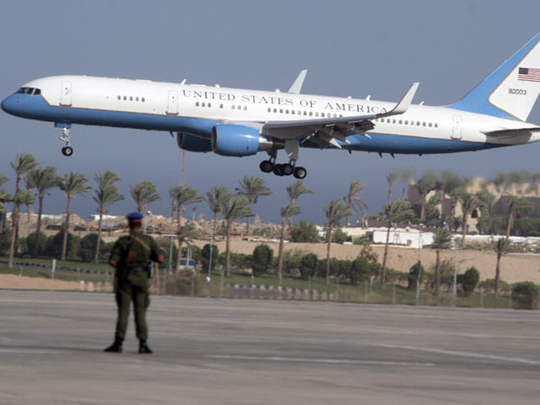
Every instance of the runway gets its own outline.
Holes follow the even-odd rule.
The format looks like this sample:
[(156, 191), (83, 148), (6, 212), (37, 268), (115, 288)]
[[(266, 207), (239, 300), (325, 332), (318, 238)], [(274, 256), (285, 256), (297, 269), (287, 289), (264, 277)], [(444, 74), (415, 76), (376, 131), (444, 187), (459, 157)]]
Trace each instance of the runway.
[(131, 321), (123, 354), (105, 354), (101, 350), (112, 342), (115, 319), (113, 294), (17, 291), (0, 291), (0, 404), (316, 404), (537, 404), (540, 397), (540, 313), (524, 311), (381, 306), (326, 303), (162, 297), (153, 297), (149, 313), (151, 355), (139, 355)]

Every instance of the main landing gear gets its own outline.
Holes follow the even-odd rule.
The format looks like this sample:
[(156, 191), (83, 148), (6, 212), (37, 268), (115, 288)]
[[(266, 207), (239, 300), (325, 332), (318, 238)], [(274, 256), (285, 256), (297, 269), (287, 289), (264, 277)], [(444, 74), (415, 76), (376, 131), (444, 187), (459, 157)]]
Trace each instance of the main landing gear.
[(307, 175), (307, 170), (303, 167), (293, 165), (296, 162), (292, 161), (287, 164), (275, 164), (275, 158), (271, 158), (270, 160), (266, 160), (261, 162), (260, 166), (260, 170), (266, 173), (272, 172), (278, 176), (288, 176), (292, 174), (295, 178), (300, 179), (304, 179)]
[(72, 155), (73, 153), (73, 149), (71, 145), (71, 139), (70, 128), (66, 127), (65, 126), (62, 130), (62, 135), (59, 139), (64, 142), (65, 146), (61, 149), (63, 155), (68, 157)]

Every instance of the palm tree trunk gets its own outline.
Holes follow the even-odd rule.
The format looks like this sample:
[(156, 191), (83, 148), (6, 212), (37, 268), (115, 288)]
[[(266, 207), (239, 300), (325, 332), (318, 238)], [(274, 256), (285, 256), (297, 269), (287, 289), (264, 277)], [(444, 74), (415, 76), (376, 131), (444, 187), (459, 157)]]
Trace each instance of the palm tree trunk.
[(94, 260), (94, 263), (98, 263), (99, 258), (100, 246), (102, 230), (102, 221), (104, 212), (104, 208), (100, 206), (98, 225), (98, 235), (96, 244), (96, 248)]
[(171, 212), (171, 223), (173, 223), (174, 225), (175, 219), (176, 203), (176, 199), (173, 199), (172, 203)]
[(385, 287), (386, 266), (387, 259), (389, 246), (390, 234), (391, 227), (391, 223), (389, 220), (387, 227), (387, 234), (384, 253), (383, 257), (383, 261), (381, 269), (381, 279), (380, 283), (381, 289)]
[(277, 276), (278, 280), (282, 281), (282, 275), (283, 255), (284, 241), (285, 237), (286, 227), (287, 218), (286, 217), (282, 217), (282, 221), (281, 234), (279, 247), (278, 258), (278, 267)]
[(365, 227), (366, 225), (366, 216), (365, 209), (361, 206), (360, 208), (362, 216), (362, 227)]
[(407, 183), (405, 183), (403, 184), (402, 195), (402, 200), (406, 200), (407, 188)]
[(249, 233), (250, 221), (251, 216), (249, 215), (247, 216), (246, 229), (246, 237), (249, 237)]
[(19, 227), (20, 213), (20, 209), (18, 204), (15, 204), (15, 205), (12, 212), (12, 233), (13, 231), (12, 239), (14, 239), (12, 243), (13, 255), (17, 254), (18, 248), (18, 239)]
[(495, 298), (498, 298), (499, 296), (499, 292), (500, 274), (500, 263), (501, 255), (498, 255), (497, 258), (496, 270), (495, 285)]
[(466, 233), (467, 235), (467, 230), (468, 214), (467, 216), (464, 212), (463, 217), (463, 221), (462, 228), (463, 226), (462, 232), (462, 236), (461, 247), (463, 248), (465, 243)]
[(326, 270), (325, 283), (329, 285), (330, 267), (330, 262), (331, 246), (332, 230), (332, 226), (330, 225), (328, 230), (327, 241), (327, 251), (326, 266)]
[(177, 274), (180, 269), (180, 263), (182, 255), (182, 242), (179, 238), (178, 243), (178, 249), (176, 261), (175, 270), (175, 271)]
[(426, 207), (427, 203), (426, 198), (427, 200), (427, 196), (426, 194), (422, 194), (422, 201), (421, 206), (420, 219), (423, 221), (425, 221), (426, 217)]
[[(293, 225), (293, 216), (292, 216), (288, 218), (288, 233), (291, 234)], [(294, 205), (295, 203), (295, 199), (290, 199), (290, 205)]]
[(11, 268), (13, 267), (13, 261), (15, 253), (16, 238), (15, 229), (18, 223), (18, 218), (14, 217), (15, 212), (15, 208), (12, 213), (12, 234), (10, 246), (8, 263), (8, 267)]
[(226, 276), (230, 276), (230, 236), (232, 224), (232, 221), (227, 221), (226, 236), (226, 267), (225, 272)]
[(182, 213), (182, 209), (183, 207), (179, 204), (177, 204), (177, 222), (178, 226), (181, 226)]
[(512, 212), (509, 214), (507, 228), (506, 233), (506, 237), (508, 240), (510, 236), (510, 232), (513, 225), (514, 213)]
[(218, 213), (219, 212), (214, 212), (213, 227), (213, 235), (215, 239), (217, 229)]
[(27, 204), (27, 222), (30, 223), (31, 217), (31, 205), (29, 204)]
[(455, 223), (455, 215), (457, 203), (457, 199), (454, 197), (451, 204), (450, 224), (450, 228), (453, 232), (454, 231), (456, 230)]
[(35, 258), (38, 254), (38, 250), (39, 236), (41, 228), (41, 222), (43, 206), (43, 200), (44, 196), (40, 195), (39, 197), (38, 206), (38, 212), (37, 225), (35, 239), (34, 246), (32, 254)]
[(69, 228), (70, 217), (71, 203), (71, 196), (68, 196), (65, 223), (63, 241), (61, 259), (63, 262), (66, 258), (67, 242), (68, 238)]
[(392, 199), (392, 186), (393, 185), (389, 184), (388, 195), (388, 199), (387, 204), (390, 204)]
[(439, 296), (440, 286), (440, 249), (436, 248), (436, 255), (435, 274), (436, 283), (435, 286), (435, 293), (437, 297)]

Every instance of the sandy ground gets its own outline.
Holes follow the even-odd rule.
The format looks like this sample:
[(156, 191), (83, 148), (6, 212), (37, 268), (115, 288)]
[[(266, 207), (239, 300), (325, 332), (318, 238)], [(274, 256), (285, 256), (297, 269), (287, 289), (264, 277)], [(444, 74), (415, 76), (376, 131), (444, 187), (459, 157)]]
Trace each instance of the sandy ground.
[(29, 277), (7, 274), (0, 274), (0, 289), (18, 289), (41, 290), (77, 290), (79, 286), (77, 282), (73, 282), (52, 280), (34, 277)]
[[(540, 284), (540, 255), (530, 254), (511, 254), (501, 259), (501, 279), (509, 283), (513, 283), (521, 281), (530, 281)], [(481, 280), (495, 278), (496, 258), (495, 252), (489, 251), (466, 250), (455, 254), (450, 251), (441, 251), (441, 260), (447, 259), (453, 261), (455, 256), (458, 273), (462, 273), (473, 265), (480, 273)], [(418, 259), (418, 250), (393, 247), (390, 247), (387, 267), (397, 270), (407, 272)], [(321, 258), (326, 258), (326, 244), (285, 243), (285, 251), (297, 250), (306, 253), (315, 253)], [(331, 253), (333, 258), (344, 259), (355, 259), (361, 251), (361, 246), (332, 244)], [(257, 242), (238, 240), (231, 240), (231, 250), (238, 253), (251, 254), (256, 246), (263, 242)], [(421, 259), (426, 269), (430, 270), (435, 263), (436, 257), (435, 251), (431, 249), (421, 249)], [(381, 264), (385, 246), (374, 245), (373, 250), (379, 255), (379, 261)], [(279, 243), (265, 242), (274, 250), (274, 254), (277, 255)], [(221, 253), (225, 250), (225, 242), (216, 242)], [(202, 247), (206, 242), (200, 241), (196, 244)]]

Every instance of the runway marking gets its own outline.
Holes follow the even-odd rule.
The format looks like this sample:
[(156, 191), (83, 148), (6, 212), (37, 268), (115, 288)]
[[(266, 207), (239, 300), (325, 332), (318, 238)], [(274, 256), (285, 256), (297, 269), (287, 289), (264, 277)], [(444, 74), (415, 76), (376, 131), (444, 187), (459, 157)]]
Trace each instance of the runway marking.
[(6, 353), (27, 354), (57, 354), (60, 352), (52, 350), (34, 349), (1, 349), (0, 347), (0, 353)]
[(271, 356), (270, 357), (258, 356), (230, 355), (207, 355), (204, 357), (215, 359), (259, 361), (278, 362), (297, 362), (310, 363), (333, 364), (365, 365), (396, 366), (435, 366), (435, 363), (425, 362), (408, 362), (386, 361), (357, 360), (339, 359), (327, 359), (287, 357)]
[(437, 349), (423, 348), (414, 347), (410, 346), (403, 346), (384, 344), (377, 344), (377, 346), (386, 348), (397, 349), (401, 349), (414, 351), (421, 352), (434, 353), (454, 356), (459, 357), (468, 357), (473, 358), (493, 360), (505, 362), (524, 364), (533, 365), (540, 365), (540, 361), (526, 359), (514, 357), (510, 357), (486, 354), (485, 354), (457, 351)]

